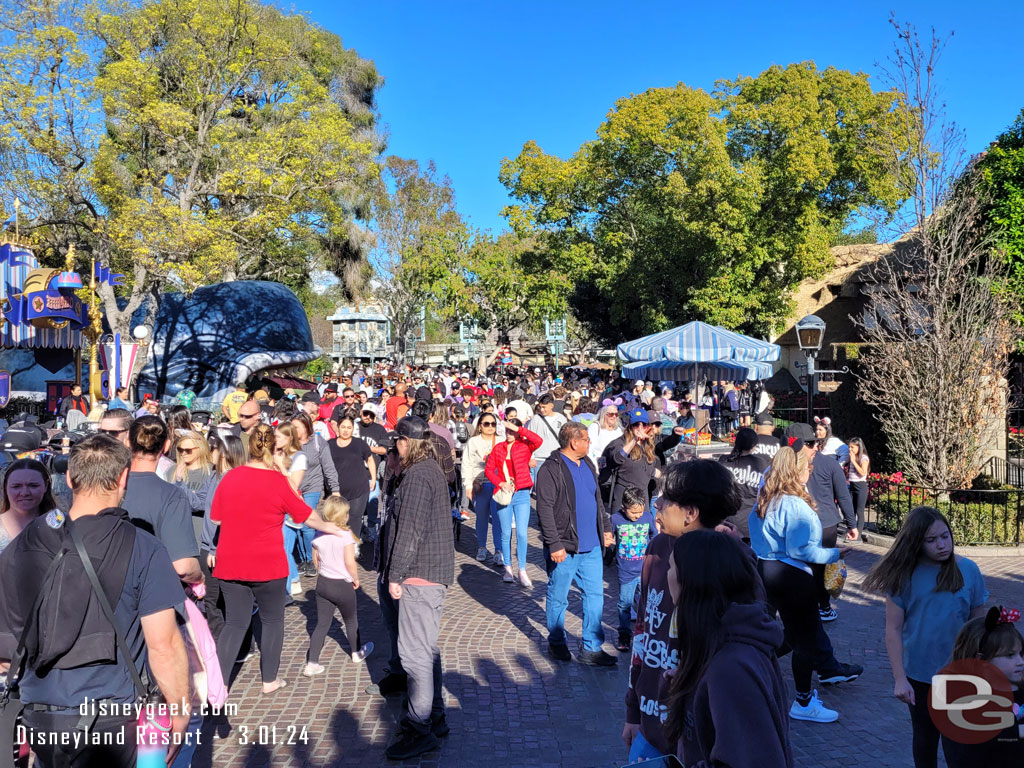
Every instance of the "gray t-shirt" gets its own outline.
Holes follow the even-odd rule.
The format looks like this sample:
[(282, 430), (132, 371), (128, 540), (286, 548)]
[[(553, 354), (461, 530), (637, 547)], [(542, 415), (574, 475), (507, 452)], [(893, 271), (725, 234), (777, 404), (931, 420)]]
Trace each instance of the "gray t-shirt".
[(136, 526), (153, 534), (166, 548), (172, 562), (189, 557), (198, 557), (199, 552), (192, 521), (192, 509), (183, 490), (159, 478), (155, 473), (131, 471), (129, 475), (126, 494), (121, 506), (128, 511), (130, 519)]

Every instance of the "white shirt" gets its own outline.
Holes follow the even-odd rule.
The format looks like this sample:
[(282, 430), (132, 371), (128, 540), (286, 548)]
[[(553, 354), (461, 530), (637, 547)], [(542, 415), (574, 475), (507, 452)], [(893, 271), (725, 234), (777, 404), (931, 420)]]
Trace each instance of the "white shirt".
[(602, 429), (597, 421), (588, 426), (588, 433), (591, 439), (589, 452), (588, 454), (595, 465), (601, 468), (601, 458), (608, 445), (616, 439), (623, 435), (623, 430), (618, 426), (612, 430)]
[(532, 454), (538, 463), (545, 461), (553, 452), (557, 452), (560, 448), (557, 436), (561, 428), (567, 421), (564, 415), (555, 413), (545, 417), (547, 425), (538, 412), (525, 424), (526, 428), (542, 438), (542, 445)]

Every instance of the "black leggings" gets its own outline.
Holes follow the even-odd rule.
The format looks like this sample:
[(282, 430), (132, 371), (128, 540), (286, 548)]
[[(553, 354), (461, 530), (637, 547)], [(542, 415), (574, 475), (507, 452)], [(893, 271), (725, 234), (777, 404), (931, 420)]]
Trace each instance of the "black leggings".
[(219, 637), (225, 623), (223, 606), (221, 600), (220, 580), (213, 576), (212, 571), (207, 564), (207, 558), (210, 553), (205, 550), (201, 550), (199, 560), (201, 570), (204, 576), (205, 592), (203, 604), (207, 621), (212, 637), (216, 641)]
[(229, 681), (239, 650), (252, 620), (253, 601), (258, 606), (261, 622), (260, 664), (262, 680), (266, 685), (277, 680), (283, 644), (284, 622), (284, 608), (287, 597), (286, 588), (286, 578), (263, 582), (221, 580), (220, 585), (225, 607), (225, 622), (217, 647), (222, 672), (225, 682)]
[(307, 662), (318, 663), (320, 654), (331, 625), (335, 609), (339, 610), (342, 616), (351, 653), (357, 652), (361, 647), (359, 639), (356, 605), (356, 594), (352, 583), (346, 580), (329, 578), (319, 575), (316, 590), (317, 621), (311, 636)]
[(354, 538), (360, 539), (362, 530), (362, 519), (366, 509), (369, 495), (369, 489), (362, 496), (353, 498), (347, 499), (350, 509), (348, 522), (350, 530)]
[[(818, 597), (818, 606), (820, 610), (829, 610), (831, 606), (831, 597), (826, 589), (824, 576), (826, 566), (822, 564), (810, 564), (814, 576)], [(836, 547), (838, 526), (834, 525), (828, 528), (822, 530), (821, 545), (824, 548), (832, 548)]]
[(855, 510), (857, 526), (858, 530), (863, 532), (865, 507), (868, 499), (868, 487), (866, 482), (851, 482), (849, 487)]
[[(808, 695), (811, 691), (812, 674), (816, 666), (824, 669), (824, 664), (815, 661), (820, 654), (817, 644), (820, 621), (818, 611), (816, 583), (813, 576), (793, 566), (779, 561), (759, 560), (758, 566), (771, 606), (778, 610), (782, 620), (786, 642), (792, 649), (792, 667), (796, 693)], [(821, 658), (819, 662), (830, 663)]]
[(936, 768), (938, 748), (940, 741), (940, 733), (930, 716), (928, 704), (930, 693), (931, 684), (907, 678), (915, 694), (915, 704), (909, 706), (913, 733), (912, 748), (915, 768)]

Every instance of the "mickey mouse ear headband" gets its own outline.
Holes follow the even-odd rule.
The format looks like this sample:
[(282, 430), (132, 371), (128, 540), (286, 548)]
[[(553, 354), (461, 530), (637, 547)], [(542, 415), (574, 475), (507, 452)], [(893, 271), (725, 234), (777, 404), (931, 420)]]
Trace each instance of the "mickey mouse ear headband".
[(825, 426), (831, 426), (831, 420), (829, 416), (821, 417), (815, 416), (813, 421), (817, 424), (821, 424)]
[(993, 606), (987, 613), (985, 619), (985, 625), (986, 633), (992, 631), (999, 625), (1016, 623), (1022, 615), (1018, 609), (1009, 609), (1002, 606)]
[(614, 398), (616, 399), (607, 398), (602, 402), (602, 406), (606, 407), (609, 406), (621, 406), (623, 401), (621, 397)]

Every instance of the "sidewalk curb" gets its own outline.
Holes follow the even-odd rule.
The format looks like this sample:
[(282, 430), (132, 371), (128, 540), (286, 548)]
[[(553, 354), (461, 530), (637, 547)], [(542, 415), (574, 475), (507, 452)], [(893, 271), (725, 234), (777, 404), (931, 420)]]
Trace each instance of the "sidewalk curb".
[[(956, 546), (955, 551), (960, 554), (972, 557), (1024, 557), (1024, 546), (1018, 545), (966, 545), (962, 546)], [(870, 532), (863, 532), (862, 537), (866, 544), (887, 550), (893, 546), (896, 537)]]

